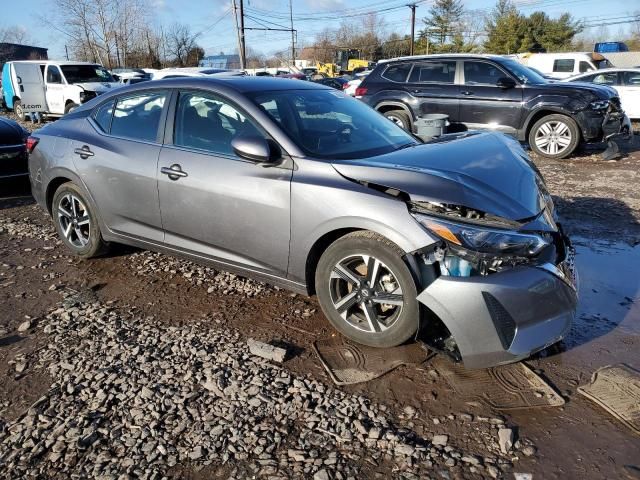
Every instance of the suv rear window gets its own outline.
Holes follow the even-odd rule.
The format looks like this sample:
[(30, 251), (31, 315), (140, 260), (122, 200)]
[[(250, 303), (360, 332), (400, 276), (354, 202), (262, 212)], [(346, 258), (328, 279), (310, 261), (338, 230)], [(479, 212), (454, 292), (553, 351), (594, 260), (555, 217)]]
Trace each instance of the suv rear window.
[(416, 63), (411, 72), (409, 82), (414, 83), (454, 83), (456, 67), (456, 61), (442, 61), (436, 62)]
[(575, 59), (558, 59), (554, 61), (553, 68), (553, 72), (569, 73), (574, 71)]
[(411, 68), (411, 64), (398, 64), (388, 66), (384, 71), (381, 76), (386, 79), (396, 82), (406, 82), (409, 72)]

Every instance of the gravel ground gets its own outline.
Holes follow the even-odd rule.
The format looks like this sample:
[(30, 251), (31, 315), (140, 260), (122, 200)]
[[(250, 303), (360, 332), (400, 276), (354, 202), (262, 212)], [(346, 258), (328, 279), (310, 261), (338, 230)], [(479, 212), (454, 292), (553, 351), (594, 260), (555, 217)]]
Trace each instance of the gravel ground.
[[(547, 352), (530, 362), (537, 372), (550, 379), (568, 402), (563, 408), (507, 413), (495, 411), (471, 399), (457, 397), (438, 372), (448, 367), (446, 358), (415, 368), (401, 368), (377, 380), (352, 387), (333, 387), (311, 350), (311, 341), (333, 334), (314, 300), (235, 275), (159, 254), (123, 248), (104, 258), (82, 262), (69, 255), (58, 240), (49, 218), (26, 196), (0, 198), (0, 478), (252, 478), (375, 479), (398, 478), (527, 478), (517, 472), (532, 472), (535, 478), (623, 478), (638, 461), (639, 441), (616, 423), (572, 392), (599, 365), (597, 360), (639, 362), (637, 336), (617, 332), (615, 343), (597, 344), (587, 368), (567, 362), (565, 356)], [(586, 241), (623, 241), (630, 245), (640, 244), (639, 154), (632, 148), (622, 160), (604, 163), (593, 154), (564, 161), (534, 160), (543, 173), (568, 230)], [(245, 341), (250, 337), (285, 345), (291, 354), (283, 364), (274, 364), (250, 354)], [(578, 345), (592, 338), (583, 334)]]
[(219, 465), (230, 462), (230, 478), (248, 478), (254, 475), (276, 478), (358, 478), (361, 460), (388, 465), (396, 477), (411, 479), (458, 464), (458, 473), (498, 476), (502, 468), (511, 470), (511, 458), (498, 452), (496, 437), (502, 419), (485, 419), (490, 454), (484, 458), (460, 449), (441, 436), (435, 440), (420, 437), (410, 427), (410, 419), (416, 415), (415, 409), (406, 409), (402, 418), (393, 418), (385, 405), (376, 405), (365, 397), (345, 394), (311, 378), (291, 374), (286, 368), (250, 355), (239, 333), (221, 328), (214, 331), (196, 321), (182, 327), (164, 327), (136, 312), (137, 308), (117, 308), (92, 299), (92, 290), (71, 295), (34, 327), (48, 336), (47, 343), (33, 354), (12, 359), (17, 375), (29, 368), (46, 370), (54, 383), (17, 421), (5, 425), (0, 436), (0, 465), (13, 476), (117, 478), (124, 474), (142, 478), (161, 478), (176, 464)]

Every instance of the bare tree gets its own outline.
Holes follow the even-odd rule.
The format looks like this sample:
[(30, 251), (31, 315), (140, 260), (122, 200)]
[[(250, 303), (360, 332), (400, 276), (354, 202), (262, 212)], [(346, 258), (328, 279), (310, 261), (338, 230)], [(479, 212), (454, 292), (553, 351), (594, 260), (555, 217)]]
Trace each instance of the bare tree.
[(191, 31), (190, 27), (186, 24), (174, 23), (170, 28), (167, 35), (167, 47), (168, 53), (174, 57), (176, 65), (180, 67), (186, 66), (189, 54), (197, 45), (196, 42), (196, 37)]
[(0, 27), (0, 42), (5, 43), (26, 44), (31, 42), (31, 38), (26, 28), (15, 25), (5, 27)]

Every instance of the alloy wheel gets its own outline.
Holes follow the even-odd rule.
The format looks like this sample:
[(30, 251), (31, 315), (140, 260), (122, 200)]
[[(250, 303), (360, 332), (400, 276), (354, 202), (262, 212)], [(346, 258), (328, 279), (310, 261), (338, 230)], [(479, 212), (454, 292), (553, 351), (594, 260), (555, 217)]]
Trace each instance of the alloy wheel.
[(91, 227), (89, 214), (82, 200), (75, 195), (68, 193), (62, 197), (58, 204), (57, 214), (60, 227), (63, 234), (69, 243), (78, 248), (83, 248), (89, 244)]
[(550, 120), (539, 127), (535, 135), (535, 144), (538, 149), (548, 155), (558, 155), (565, 151), (570, 145), (572, 141), (572, 135), (571, 130), (567, 124), (561, 121)]
[(369, 255), (359, 254), (344, 258), (335, 265), (330, 276), (330, 294), (333, 305), (340, 316), (351, 326), (364, 332), (375, 333), (383, 332), (389, 328), (396, 322), (402, 311), (404, 304), (404, 296), (396, 275), (393, 271), (377, 258)]

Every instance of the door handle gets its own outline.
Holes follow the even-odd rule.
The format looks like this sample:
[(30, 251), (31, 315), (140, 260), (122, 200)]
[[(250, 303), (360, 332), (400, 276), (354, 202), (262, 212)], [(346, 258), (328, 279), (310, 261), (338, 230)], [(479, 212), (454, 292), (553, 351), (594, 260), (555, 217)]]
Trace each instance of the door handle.
[(82, 146), (84, 147), (74, 149), (74, 153), (78, 155), (83, 159), (94, 156), (94, 154), (87, 145)]
[(474, 95), (474, 93), (470, 91), (462, 91), (461, 94), (466, 96), (470, 96)]
[(170, 179), (175, 181), (182, 177), (186, 177), (189, 175), (185, 172), (184, 172), (179, 164), (174, 164), (169, 167), (161, 167), (161, 173), (167, 175)]

